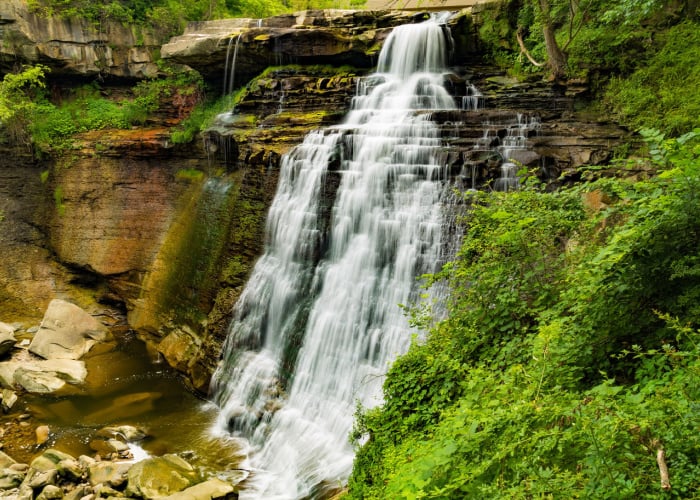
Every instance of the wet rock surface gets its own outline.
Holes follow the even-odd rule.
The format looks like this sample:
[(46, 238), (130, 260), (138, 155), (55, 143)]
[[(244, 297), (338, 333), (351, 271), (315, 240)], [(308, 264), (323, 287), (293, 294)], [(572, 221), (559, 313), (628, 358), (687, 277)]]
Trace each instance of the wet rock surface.
[[(2, 389), (3, 404), (13, 396), (14, 402), (0, 418), (0, 498), (72, 498), (77, 500), (89, 495), (99, 498), (117, 497), (152, 498), (178, 494), (177, 498), (235, 498), (237, 485), (246, 475), (234, 474), (223, 480), (214, 476), (240, 463), (246, 456), (241, 450), (212, 438), (210, 444), (203, 435), (211, 415), (197, 409), (194, 400), (182, 401), (186, 393), (179, 383), (155, 364), (148, 368), (145, 349), (134, 337), (124, 338), (118, 326), (112, 326), (109, 334), (115, 334), (117, 342), (100, 342), (85, 357), (88, 361), (94, 358), (110, 361), (101, 365), (97, 380), (91, 380), (90, 372), (78, 376), (71, 370), (59, 371), (57, 366), (64, 364), (85, 368), (84, 360), (62, 359), (42, 360), (18, 342), (11, 350), (9, 360), (0, 364), (6, 371), (11, 364), (14, 370), (10, 385), (13, 389)], [(63, 382), (81, 391), (80, 395), (73, 396), (58, 392), (31, 391), (19, 383), (25, 381), (16, 374), (28, 371), (30, 367), (37, 370), (37, 379), (58, 373), (66, 378)], [(23, 340), (37, 334), (38, 328), (12, 327)], [(153, 422), (155, 418), (158, 423), (154, 431), (138, 422)], [(114, 386), (111, 390), (93, 390), (104, 384)], [(126, 363), (140, 357), (141, 364)], [(131, 349), (119, 352), (135, 342)], [(213, 448), (202, 452), (202, 446)], [(147, 387), (153, 390), (138, 390)], [(199, 446), (194, 443), (203, 440)]]
[(105, 326), (75, 304), (55, 298), (49, 305), (39, 329), (35, 334), (29, 347), (29, 351), (46, 359), (79, 359), (89, 351), (96, 343), (111, 340), (111, 335)]

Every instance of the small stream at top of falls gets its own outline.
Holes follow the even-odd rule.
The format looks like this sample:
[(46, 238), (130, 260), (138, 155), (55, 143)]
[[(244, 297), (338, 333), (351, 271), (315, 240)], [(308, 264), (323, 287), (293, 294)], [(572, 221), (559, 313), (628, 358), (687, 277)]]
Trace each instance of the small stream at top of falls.
[[(304, 141), (282, 159), (279, 187), (269, 213), (266, 230), (266, 248), (236, 305), (221, 364), (215, 373), (211, 391), (220, 410), (214, 429), (217, 434), (244, 437), (251, 444), (250, 468), (254, 471), (241, 494), (241, 499), (325, 498), (344, 484), (352, 467), (353, 451), (348, 438), (357, 401), (367, 408), (381, 403), (382, 378), (394, 358), (408, 349), (412, 332), (400, 304), (414, 304), (424, 292), (417, 277), (438, 270), (447, 258), (447, 209), (451, 193), (446, 170), (439, 159), (442, 143), (438, 126), (430, 121), (430, 110), (456, 109), (454, 98), (442, 87), (450, 41), (444, 18), (395, 28), (386, 41), (379, 57), (377, 72), (361, 80), (344, 124), (309, 133)], [(437, 291), (428, 300), (439, 300)]]

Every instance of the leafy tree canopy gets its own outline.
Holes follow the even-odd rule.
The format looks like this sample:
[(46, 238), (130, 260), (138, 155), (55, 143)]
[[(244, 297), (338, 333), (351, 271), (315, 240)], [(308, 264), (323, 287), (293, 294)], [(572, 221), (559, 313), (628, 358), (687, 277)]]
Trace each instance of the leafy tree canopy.
[(28, 0), (30, 9), (43, 16), (81, 17), (99, 23), (108, 19), (126, 23), (147, 24), (161, 29), (168, 36), (179, 33), (187, 21), (216, 19), (230, 17), (247, 17), (260, 18), (287, 12), (311, 8), (342, 8), (357, 7), (364, 4), (364, 0), (98, 0)]

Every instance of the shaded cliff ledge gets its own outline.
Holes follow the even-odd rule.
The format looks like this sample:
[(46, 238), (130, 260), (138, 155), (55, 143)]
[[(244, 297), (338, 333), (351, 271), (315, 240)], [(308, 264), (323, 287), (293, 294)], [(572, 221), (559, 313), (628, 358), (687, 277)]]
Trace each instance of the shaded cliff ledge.
[[(174, 37), (161, 48), (161, 57), (166, 60), (190, 66), (212, 83), (221, 84), (225, 71), (231, 71), (235, 61), (235, 86), (240, 86), (269, 66), (330, 64), (335, 66), (348, 65), (367, 70), (375, 67), (380, 47), (394, 26), (423, 21), (430, 15), (425, 12), (324, 10), (320, 11), (307, 11), (264, 19), (231, 19), (190, 23), (182, 36)], [(460, 64), (476, 54), (477, 44), (469, 9), (456, 14), (448, 21), (457, 50), (453, 50), (453, 63)]]

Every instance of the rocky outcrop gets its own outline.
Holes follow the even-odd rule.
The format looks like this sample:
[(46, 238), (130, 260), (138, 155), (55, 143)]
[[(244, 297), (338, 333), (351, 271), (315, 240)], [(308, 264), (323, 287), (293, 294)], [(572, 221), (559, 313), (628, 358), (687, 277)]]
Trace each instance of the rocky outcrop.
[(0, 72), (5, 72), (17, 65), (42, 63), (50, 67), (53, 75), (86, 77), (107, 76), (132, 79), (156, 76), (158, 71), (154, 55), (161, 43), (145, 28), (138, 31), (117, 22), (107, 21), (98, 25), (81, 18), (70, 18), (42, 17), (29, 11), (26, 0), (3, 0), (0, 4)]
[[(269, 66), (329, 64), (335, 66), (348, 65), (358, 68), (370, 69), (376, 65), (378, 53), (384, 41), (394, 26), (421, 21), (427, 18), (426, 12), (324, 10), (320, 11), (307, 11), (264, 19), (235, 19), (190, 23), (182, 36), (175, 37), (162, 47), (161, 56), (165, 59), (192, 67), (212, 82), (221, 83), (226, 72), (233, 74), (234, 84), (229, 80), (227, 86), (234, 88), (242, 85)], [(456, 63), (462, 61), (477, 50), (469, 15), (455, 15), (450, 21), (454, 38), (460, 41), (460, 50), (455, 52)]]
[(225, 481), (214, 477), (206, 479), (190, 464), (178, 456), (169, 454), (161, 457), (147, 458), (135, 464), (131, 461), (104, 461), (83, 455), (77, 458), (56, 449), (49, 448), (32, 460), (30, 464), (22, 464), (0, 451), (0, 489), (3, 497), (22, 498), (42, 500), (63, 498), (78, 500), (82, 498), (126, 498), (150, 500), (158, 498), (198, 500), (227, 499), (237, 498), (236, 487), (239, 481)]

